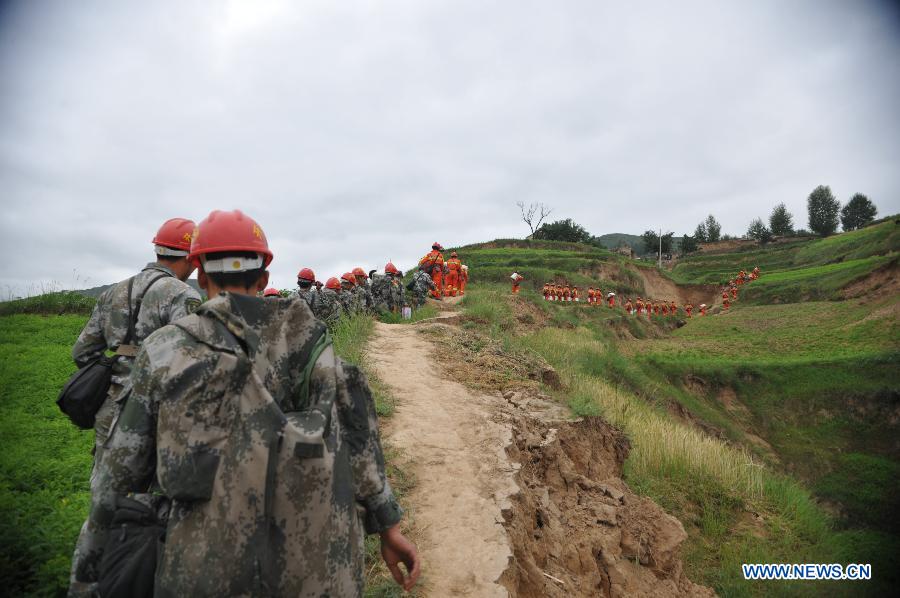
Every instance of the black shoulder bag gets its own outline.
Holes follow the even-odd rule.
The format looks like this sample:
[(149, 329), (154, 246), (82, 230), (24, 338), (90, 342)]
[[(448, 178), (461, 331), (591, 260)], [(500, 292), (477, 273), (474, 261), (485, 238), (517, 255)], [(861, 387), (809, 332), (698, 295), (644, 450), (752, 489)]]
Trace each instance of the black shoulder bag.
[(135, 276), (128, 280), (128, 310), (129, 328), (123, 343), (117, 347), (115, 355), (111, 356), (103, 354), (74, 373), (62, 389), (56, 402), (60, 409), (77, 426), (82, 429), (90, 429), (94, 427), (96, 414), (106, 399), (111, 382), (112, 368), (119, 355), (134, 357), (137, 352), (137, 346), (129, 344), (134, 335), (135, 321), (139, 315), (141, 303), (145, 294), (155, 282), (169, 275), (163, 274), (150, 282), (138, 299), (136, 313), (132, 315), (131, 299)]

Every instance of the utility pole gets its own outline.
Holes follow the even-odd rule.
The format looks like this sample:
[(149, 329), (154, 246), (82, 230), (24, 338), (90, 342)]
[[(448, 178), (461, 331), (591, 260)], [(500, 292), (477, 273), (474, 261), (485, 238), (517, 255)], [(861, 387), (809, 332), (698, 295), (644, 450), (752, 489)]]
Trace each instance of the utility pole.
[(661, 269), (661, 247), (662, 243), (661, 242), (662, 238), (662, 234), (661, 233), (662, 229), (659, 229), (659, 242), (658, 263), (658, 268)]

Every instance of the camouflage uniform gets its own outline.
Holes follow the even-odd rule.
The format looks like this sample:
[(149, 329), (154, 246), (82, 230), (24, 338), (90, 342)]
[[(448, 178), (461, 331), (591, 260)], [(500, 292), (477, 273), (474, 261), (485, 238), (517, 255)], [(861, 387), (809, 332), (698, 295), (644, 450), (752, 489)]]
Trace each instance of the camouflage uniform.
[(391, 303), (396, 309), (399, 312), (406, 303), (406, 290), (401, 278), (398, 276), (392, 276), (390, 289)]
[[(130, 342), (134, 345), (139, 344), (156, 330), (193, 312), (201, 302), (200, 295), (194, 288), (178, 279), (170, 269), (163, 265), (154, 262), (147, 265), (134, 279), (131, 295), (133, 317), (136, 317), (134, 336)], [(87, 323), (80, 334), (72, 350), (72, 357), (80, 368), (103, 354), (106, 350), (117, 348), (125, 340), (128, 330), (128, 280), (112, 286), (101, 294)], [(97, 413), (95, 423), (95, 459), (91, 479), (92, 492), (96, 489), (98, 482), (96, 473), (111, 425), (118, 412), (121, 392), (131, 372), (133, 357), (119, 355), (114, 364), (108, 397)], [(89, 521), (85, 521), (76, 544), (74, 561), (78, 560), (78, 554), (84, 550), (83, 544), (88, 541)], [(72, 574), (73, 590), (78, 591), (74, 562)], [(136, 299), (144, 293), (138, 314)], [(147, 290), (148, 283), (161, 276), (157, 281)]]
[(335, 290), (324, 288), (318, 295), (314, 315), (319, 319), (329, 324), (334, 324), (340, 318), (344, 311), (343, 302), (340, 295)]
[(358, 307), (359, 311), (370, 311), (374, 309), (374, 299), (373, 294), (368, 284), (357, 284), (352, 291), (355, 298), (355, 302)]
[(313, 312), (315, 315), (316, 311), (316, 305), (319, 298), (319, 294), (314, 286), (309, 287), (311, 288), (305, 289), (297, 288), (292, 294), (292, 296), (300, 298), (304, 300)]
[(356, 290), (357, 287), (352, 287), (348, 289), (342, 289), (341, 293), (338, 296), (344, 310), (348, 314), (353, 314), (360, 313), (364, 308), (364, 300)]
[[(194, 311), (200, 304), (200, 295), (194, 288), (178, 279), (170, 269), (163, 265), (154, 262), (147, 265), (134, 279), (131, 299), (133, 316), (137, 317), (131, 345), (138, 345), (155, 330)], [(107, 350), (114, 350), (124, 341), (128, 330), (128, 280), (112, 286), (101, 294), (88, 321), (72, 349), (73, 360), (79, 368), (99, 357)], [(129, 375), (133, 358), (119, 355), (113, 367), (110, 395), (97, 414), (95, 426), (95, 450), (99, 451), (107, 437), (110, 424), (115, 414), (116, 399)], [(136, 299), (144, 293), (149, 282), (161, 276), (143, 296), (139, 314), (137, 310)]]
[(393, 277), (386, 275), (375, 274), (372, 279), (371, 291), (374, 302), (374, 307), (378, 312), (385, 313), (396, 311), (396, 304), (394, 303), (391, 291), (392, 287)]
[(90, 517), (93, 533), (91, 551), (80, 555), (79, 571), (95, 575), (109, 529), (117, 494), (146, 491), (156, 480), (163, 493), (172, 499), (164, 546), (157, 569), (155, 592), (157, 596), (362, 596), (365, 534), (384, 531), (398, 523), (402, 515), (386, 477), (374, 405), (364, 374), (335, 356), (325, 328), (300, 301), (274, 301), (225, 293), (201, 306), (196, 314), (157, 331), (146, 340), (136, 360), (124, 406), (99, 468), (100, 490), (93, 497)]
[(430, 291), (436, 289), (436, 286), (431, 277), (428, 273), (420, 270), (415, 273), (413, 280), (414, 285), (413, 290), (416, 306), (420, 306), (424, 305), (427, 296)]

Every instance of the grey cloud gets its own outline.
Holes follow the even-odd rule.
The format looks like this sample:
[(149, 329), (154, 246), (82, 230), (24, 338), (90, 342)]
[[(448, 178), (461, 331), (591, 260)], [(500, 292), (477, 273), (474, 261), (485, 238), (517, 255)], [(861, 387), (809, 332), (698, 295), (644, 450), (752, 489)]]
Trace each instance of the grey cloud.
[(285, 2), (9, 2), (0, 13), (0, 227), (0, 251), (30, 256), (3, 266), (0, 285), (67, 279), (74, 267), (99, 284), (124, 276), (149, 259), (149, 239), (161, 221), (173, 216), (202, 217), (214, 208), (241, 208), (260, 221), (276, 251), (272, 281), (289, 287), (300, 265), (314, 266), (321, 279), (356, 265), (381, 268), (388, 259), (407, 269), (436, 239), (449, 246), (526, 233), (514, 202), (542, 201), (555, 207), (553, 217), (572, 217), (595, 233), (634, 232), (657, 226), (688, 233), (710, 211), (730, 233), (743, 233), (749, 221), (783, 200), (803, 225), (806, 194), (819, 183), (829, 184), (843, 201), (858, 190), (870, 194), (884, 214), (898, 212), (900, 96), (898, 13), (890, 4), (871, 2), (654, 2), (635, 6), (592, 2), (410, 2)]

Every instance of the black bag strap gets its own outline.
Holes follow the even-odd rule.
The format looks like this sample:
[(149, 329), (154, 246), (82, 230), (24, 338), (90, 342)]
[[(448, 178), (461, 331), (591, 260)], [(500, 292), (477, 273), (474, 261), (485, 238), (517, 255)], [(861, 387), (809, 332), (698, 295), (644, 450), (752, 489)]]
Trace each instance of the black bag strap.
[(163, 278), (171, 276), (170, 274), (163, 273), (152, 279), (140, 294), (137, 299), (136, 304), (136, 309), (133, 315), (132, 308), (132, 297), (133, 285), (135, 277), (129, 278), (128, 293), (128, 315), (129, 325), (125, 340), (119, 345), (130, 345), (135, 333), (136, 321), (140, 314), (141, 306), (143, 299), (146, 294), (155, 283)]

